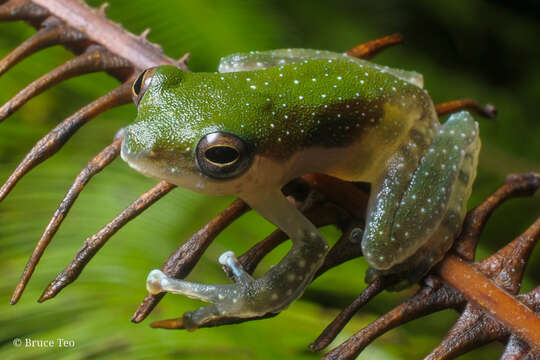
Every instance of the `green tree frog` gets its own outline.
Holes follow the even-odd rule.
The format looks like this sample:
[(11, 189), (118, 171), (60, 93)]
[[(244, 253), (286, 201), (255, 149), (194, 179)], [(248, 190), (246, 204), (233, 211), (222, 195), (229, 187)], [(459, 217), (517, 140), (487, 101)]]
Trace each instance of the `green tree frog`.
[(230, 55), (222, 59), (217, 73), (192, 73), (170, 66), (161, 66), (145, 70), (133, 84), (134, 100), (138, 108), (137, 122), (125, 128), (121, 156), (130, 166), (140, 172), (192, 190), (215, 195), (235, 194), (289, 236), (293, 245), (285, 257), (260, 278), (254, 278), (245, 272), (231, 251), (222, 254), (218, 261), (232, 270), (235, 280), (233, 284), (209, 285), (170, 278), (157, 269), (148, 275), (147, 289), (154, 294), (166, 291), (202, 300), (212, 304), (184, 315), (184, 326), (193, 330), (215, 317), (249, 318), (280, 312), (300, 296), (324, 261), (328, 246), (314, 225), (284, 197), (280, 189), (291, 180), (307, 173), (322, 173), (349, 181), (363, 181), (372, 184), (366, 224), (360, 245), (366, 259), (375, 272), (385, 274), (403, 272), (417, 278), (443, 257), (460, 229), (475, 174), (480, 143), (477, 124), (466, 111), (455, 113), (441, 126), (432, 101), (424, 89), (421, 74), (386, 67), (338, 53), (305, 49), (283, 49)]

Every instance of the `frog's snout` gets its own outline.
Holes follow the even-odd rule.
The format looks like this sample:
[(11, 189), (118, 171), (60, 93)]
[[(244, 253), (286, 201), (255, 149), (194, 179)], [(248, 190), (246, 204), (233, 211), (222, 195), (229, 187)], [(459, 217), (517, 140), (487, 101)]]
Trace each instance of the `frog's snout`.
[(122, 129), (117, 133), (116, 137), (123, 137), (120, 154), (122, 159), (138, 171), (142, 170), (140, 165), (144, 160), (149, 158), (152, 152), (147, 149), (141, 142), (137, 135), (132, 131), (131, 126), (129, 126)]
[(138, 153), (133, 150), (132, 142), (133, 142), (132, 136), (130, 134), (127, 127), (119, 130), (115, 136), (115, 139), (121, 137), (123, 138), (121, 148), (121, 158), (128, 163), (136, 157), (137, 157)]
[(151, 158), (154, 153), (152, 150), (153, 146), (153, 143), (149, 137), (132, 126), (128, 126), (123, 128), (116, 134), (115, 138), (123, 137), (121, 149), (121, 156), (123, 160), (131, 164), (135, 161), (144, 159), (145, 158)]

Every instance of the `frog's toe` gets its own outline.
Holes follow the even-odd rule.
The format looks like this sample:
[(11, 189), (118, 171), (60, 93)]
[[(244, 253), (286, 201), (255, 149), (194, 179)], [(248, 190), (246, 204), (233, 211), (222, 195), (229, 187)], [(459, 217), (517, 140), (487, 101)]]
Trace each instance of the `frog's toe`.
[(238, 283), (252, 282), (253, 278), (245, 271), (233, 252), (231, 251), (227, 251), (220, 256), (218, 260), (221, 265), (223, 266), (224, 270), (229, 277), (234, 281)]
[(152, 270), (147, 277), (146, 284), (148, 292), (155, 295), (160, 293), (164, 291), (162, 285), (162, 281), (166, 281), (167, 277), (162, 271), (158, 270)]
[(215, 305), (208, 306), (202, 307), (194, 311), (185, 312), (182, 318), (182, 323), (183, 327), (189, 331), (192, 331), (199, 328), (215, 319), (223, 316), (222, 312), (219, 311)]

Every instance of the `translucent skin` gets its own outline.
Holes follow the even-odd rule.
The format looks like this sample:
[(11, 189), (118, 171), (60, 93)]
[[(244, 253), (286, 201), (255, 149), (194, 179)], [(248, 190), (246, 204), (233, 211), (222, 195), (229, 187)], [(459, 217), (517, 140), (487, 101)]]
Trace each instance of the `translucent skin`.
[[(424, 274), (446, 251), (459, 231), (474, 177), (479, 146), (477, 125), (466, 111), (453, 115), (441, 129), (432, 101), (422, 88), (422, 76), (416, 73), (387, 68), (341, 54), (317, 50), (287, 49), (245, 54), (234, 54), (221, 60), (220, 73), (189, 73), (167, 66), (157, 68), (151, 82), (139, 104), (137, 122), (127, 128), (121, 156), (138, 171), (194, 190), (212, 194), (235, 194), (290, 236), (294, 245), (285, 258), (260, 279), (254, 279), (243, 271), (231, 253), (225, 253), (219, 261), (236, 273), (234, 285), (204, 285), (169, 278), (159, 271), (150, 273), (147, 285), (150, 292), (172, 291), (213, 303), (184, 316), (187, 327), (196, 328), (215, 316), (252, 317), (281, 311), (302, 293), (323, 261), (327, 246), (315, 227), (285, 199), (280, 190), (291, 179), (312, 172), (328, 174), (342, 179), (372, 183), (372, 191), (362, 243), (363, 254), (376, 273), (410, 272), (411, 281)], [(253, 162), (245, 173), (228, 180), (208, 178), (196, 167), (194, 151), (201, 137), (217, 131), (238, 135), (251, 145), (254, 153)]]

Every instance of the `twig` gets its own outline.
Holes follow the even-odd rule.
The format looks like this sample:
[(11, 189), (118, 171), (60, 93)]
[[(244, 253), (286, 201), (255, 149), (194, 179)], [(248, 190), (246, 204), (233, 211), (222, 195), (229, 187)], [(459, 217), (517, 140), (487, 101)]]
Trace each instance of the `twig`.
[(467, 109), (473, 111), (478, 114), (484, 117), (492, 119), (496, 118), (498, 112), (494, 105), (490, 104), (487, 104), (483, 106), (476, 101), (469, 98), (461, 99), (438, 104), (436, 106), (436, 111), (439, 116), (443, 116), (448, 114), (453, 113), (459, 110), (463, 110)]
[(127, 82), (82, 108), (59, 124), (41, 139), (34, 146), (9, 177), (0, 189), (0, 202), (7, 196), (21, 178), (36, 166), (46, 160), (60, 150), (65, 143), (84, 125), (93, 118), (105, 111), (118, 106), (123, 105), (131, 101), (131, 82)]
[(128, 222), (137, 216), (173, 189), (175, 186), (164, 181), (160, 181), (157, 185), (141, 196), (134, 202), (125, 209), (116, 217), (96, 234), (86, 239), (84, 246), (78, 252), (72, 261), (47, 287), (38, 301), (42, 302), (56, 296), (64, 287), (68, 285), (76, 279), (84, 268), (84, 267), (106, 242), (113, 235)]
[(69, 78), (93, 72), (117, 69), (130, 69), (130, 63), (122, 58), (108, 52), (100, 46), (91, 46), (87, 52), (71, 60), (60, 66), (36, 80), (29, 85), (12, 98), (0, 108), (0, 122), (4, 120), (30, 99), (34, 97), (53, 85)]
[(71, 207), (86, 184), (93, 176), (102, 170), (118, 156), (122, 142), (122, 138), (116, 140), (102, 151), (79, 173), (70, 189), (61, 203), (58, 207), (37, 244), (27, 264), (12, 296), (10, 303), (12, 306), (18, 301), (44, 251), (57, 231)]
[[(183, 278), (189, 274), (211, 242), (228, 226), (242, 215), (249, 210), (247, 204), (241, 200), (236, 200), (227, 207), (227, 208), (198, 231), (169, 257), (163, 266), (162, 271), (170, 277), (179, 278)], [(143, 321), (163, 297), (166, 293), (162, 293), (157, 295), (148, 294), (139, 306), (130, 320), (136, 323)]]
[(351, 49), (346, 51), (347, 55), (351, 56), (365, 59), (369, 59), (373, 57), (381, 51), (390, 46), (391, 46), (403, 43), (403, 38), (401, 34), (396, 33), (391, 35), (361, 44)]
[[(323, 359), (353, 359), (372, 341), (392, 328), (419, 317), (448, 308), (453, 308), (463, 312), (459, 320), (438, 347), (426, 359), (448, 359), (491, 341), (507, 339), (511, 332), (520, 335), (523, 330), (514, 323), (513, 314), (501, 311), (487, 315), (485, 308), (469, 302), (465, 295), (479, 298), (478, 304), (485, 306), (486, 302), (496, 301), (500, 302), (501, 297), (491, 300), (491, 293), (499, 294), (505, 290), (509, 292), (502, 295), (503, 302), (497, 305), (499, 310), (501, 305), (530, 315), (531, 311), (526, 309), (525, 305), (534, 311), (540, 311), (540, 302), (533, 292), (515, 297), (511, 295), (517, 293), (527, 260), (539, 236), (539, 220), (524, 233), (496, 253), (475, 266), (478, 270), (461, 260), (459, 269), (452, 268), (457, 259), (455, 255), (450, 254), (441, 262), (440, 267), (447, 270), (439, 274), (444, 282), (449, 281), (456, 289), (442, 282), (434, 275), (428, 276), (425, 286), (408, 301), (392, 310), (328, 353)], [(455, 249), (472, 249), (472, 253), (465, 251), (465, 255), (473, 257), (477, 238), (494, 208), (510, 197), (532, 195), (540, 186), (540, 175), (536, 174), (509, 175), (505, 184), (483, 203), (469, 212), (461, 235)], [(529, 327), (526, 336), (531, 336), (529, 344), (534, 346), (538, 317), (533, 313), (532, 317), (518, 320)], [(452, 281), (453, 273), (461, 277), (460, 281)], [(470, 244), (462, 248), (459, 242), (465, 242)], [(493, 289), (497, 285), (502, 288)], [(527, 321), (533, 322), (532, 327)], [(432, 273), (437, 273), (437, 267)], [(475, 236), (473, 242), (471, 234)], [(460, 267), (467, 266), (467, 270)]]
[[(479, 305), (488, 313), (506, 326), (511, 329), (513, 333), (527, 341), (530, 344), (540, 348), (540, 318), (528, 308), (522, 304), (513, 296), (500, 288), (463, 260), (453, 255), (448, 255), (440, 265), (437, 270), (443, 280), (460, 291), (470, 300)], [(540, 228), (540, 219), (537, 223), (537, 227)]]
[(164, 55), (159, 46), (150, 43), (145, 39), (140, 37), (136, 37), (127, 32), (120, 26), (107, 19), (103, 14), (90, 8), (83, 1), (69, 0), (32, 0), (37, 4), (43, 7), (70, 26), (82, 32), (90, 39), (103, 46), (113, 53), (125, 59), (128, 59), (138, 71), (151, 67), (164, 64), (175, 65), (185, 69), (185, 64), (174, 60)]
[(55, 18), (50, 18), (50, 21), (45, 21), (40, 30), (34, 35), (22, 43), (0, 61), (0, 76), (21, 60), (42, 49), (55, 45), (62, 44), (67, 46), (72, 43), (81, 41), (85, 39), (83, 34), (71, 28), (58, 24), (60, 22)]

